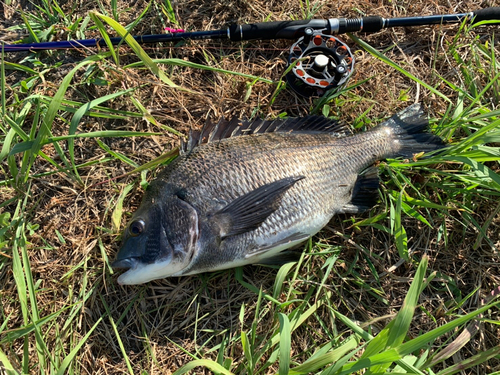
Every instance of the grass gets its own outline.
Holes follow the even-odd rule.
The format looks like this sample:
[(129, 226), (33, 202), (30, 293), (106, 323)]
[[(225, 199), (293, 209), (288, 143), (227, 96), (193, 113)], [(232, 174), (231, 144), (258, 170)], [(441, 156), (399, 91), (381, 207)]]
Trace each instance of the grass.
[[(0, 83), (2, 95), (0, 131), (0, 371), (9, 374), (151, 373), (284, 374), (496, 374), (500, 372), (499, 287), (500, 97), (498, 40), (494, 27), (465, 25), (388, 31), (372, 36), (358, 34), (347, 37), (359, 63), (348, 88), (319, 100), (302, 100), (283, 86), (283, 50), (290, 46), (281, 41), (238, 43), (198, 41), (174, 46), (140, 46), (127, 36), (124, 45), (107, 49), (2, 55)], [(431, 128), (450, 144), (442, 154), (410, 160), (387, 160), (381, 164), (380, 203), (366, 215), (337, 217), (305, 246), (301, 260), (278, 268), (250, 267), (188, 277), (167, 279), (133, 287), (119, 287), (109, 263), (118, 249), (120, 230), (136, 207), (144, 189), (162, 165), (174, 159), (180, 138), (209, 117), (252, 116), (297, 116), (314, 113), (337, 117), (362, 132), (412, 102), (421, 101), (431, 114)], [(21, 32), (29, 41), (153, 33), (167, 26), (191, 30), (214, 29), (236, 18), (244, 22), (373, 13), (373, 5), (362, 0), (340, 5), (294, 0), (282, 6), (259, 1), (243, 5), (234, 3), (188, 4), (181, 8), (167, 0), (150, 1), (133, 8), (118, 0), (94, 9), (77, 9), (69, 3), (43, 1), (21, 13), (8, 8), (12, 33)], [(456, 9), (416, 1), (410, 10), (386, 1), (376, 12), (386, 17), (414, 14), (453, 13)], [(466, 10), (480, 8), (471, 0)]]

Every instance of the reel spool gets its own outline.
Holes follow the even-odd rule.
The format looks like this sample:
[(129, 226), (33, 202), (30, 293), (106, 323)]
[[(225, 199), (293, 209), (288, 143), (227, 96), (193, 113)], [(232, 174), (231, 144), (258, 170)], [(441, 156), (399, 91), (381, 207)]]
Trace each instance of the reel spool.
[(288, 60), (288, 66), (294, 65), (286, 77), (288, 83), (295, 92), (304, 97), (321, 96), (328, 90), (340, 87), (346, 83), (352, 73), (354, 65), (354, 58), (348, 46), (336, 38), (330, 35), (325, 35), (315, 31), (311, 28), (306, 28), (304, 36), (299, 39), (291, 48)]

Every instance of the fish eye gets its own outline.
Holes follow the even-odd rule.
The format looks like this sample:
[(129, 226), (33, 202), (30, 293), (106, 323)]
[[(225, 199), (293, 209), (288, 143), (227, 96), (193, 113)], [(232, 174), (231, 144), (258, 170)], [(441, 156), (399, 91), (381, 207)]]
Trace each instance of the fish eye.
[(137, 220), (131, 223), (129, 228), (129, 232), (132, 237), (135, 237), (139, 235), (144, 231), (145, 227), (145, 222), (141, 219), (139, 220)]

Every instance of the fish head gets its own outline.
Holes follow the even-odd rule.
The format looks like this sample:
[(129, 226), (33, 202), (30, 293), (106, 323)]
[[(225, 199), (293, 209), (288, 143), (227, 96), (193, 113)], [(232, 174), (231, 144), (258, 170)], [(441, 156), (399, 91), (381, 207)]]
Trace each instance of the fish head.
[(188, 266), (196, 253), (199, 231), (198, 215), (196, 209), (176, 196), (172, 196), (165, 200), (145, 199), (123, 232), (122, 244), (115, 261), (111, 264), (113, 268), (122, 268), (129, 269), (118, 278), (118, 283), (124, 285), (142, 284), (149, 281), (179, 274)]

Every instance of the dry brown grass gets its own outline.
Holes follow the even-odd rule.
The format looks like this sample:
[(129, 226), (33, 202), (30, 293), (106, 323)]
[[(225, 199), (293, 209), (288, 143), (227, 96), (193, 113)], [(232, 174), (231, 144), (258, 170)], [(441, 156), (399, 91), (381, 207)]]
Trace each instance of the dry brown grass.
[[(130, 166), (116, 160), (79, 169), (84, 187), (59, 174), (32, 179), (29, 191), (0, 187), (0, 202), (27, 197), (27, 221), (40, 226), (29, 239), (29, 261), (38, 292), (36, 296), (41, 317), (62, 310), (61, 314), (47, 327), (46, 345), (51, 349), (61, 339), (77, 343), (109, 308), (109, 314), (97, 327), (77, 356), (76, 372), (92, 374), (120, 374), (128, 371), (109, 316), (115, 323), (135, 373), (169, 374), (193, 359), (192, 355), (215, 359), (217, 352), (203, 354), (227, 337), (236, 340), (242, 328), (248, 331), (253, 323), (257, 296), (237, 281), (233, 270), (207, 275), (167, 279), (133, 287), (118, 287), (115, 275), (110, 278), (105, 256), (113, 258), (118, 248), (117, 233), (111, 229), (111, 214), (123, 187), (138, 176), (110, 180), (132, 170)], [(313, 102), (300, 98), (290, 91), (282, 91), (270, 105), (275, 86), (262, 83), (254, 84), (247, 99), (248, 79), (181, 67), (165, 67), (174, 82), (197, 93), (182, 92), (165, 86), (150, 71), (122, 68), (138, 58), (126, 47), (121, 47), (119, 67), (109, 59), (99, 64), (108, 85), (77, 84), (83, 79), (83, 72), (78, 73), (65, 98), (86, 102), (125, 88), (140, 87), (133, 94), (160, 122), (186, 134), (189, 129), (201, 126), (207, 118), (260, 115), (275, 116), (284, 112), (292, 117), (308, 114)], [(463, 296), (476, 291), (456, 313), (477, 309), (490, 292), (500, 285), (500, 258), (474, 227), (465, 227), (459, 223), (467, 221), (458, 210), (446, 217), (437, 217), (433, 230), (408, 217), (404, 222), (415, 257), (419, 258), (425, 251), (430, 257), (430, 271), (439, 274), (421, 296), (421, 307), (410, 330), (413, 337), (437, 327), (453, 317), (445, 312), (459, 291)], [(335, 293), (331, 305), (365, 327), (369, 324), (381, 330), (400, 308), (416, 269), (413, 265), (401, 262), (391, 236), (372, 228), (359, 231), (352, 228), (350, 217), (337, 217), (313, 241), (341, 247), (340, 259), (335, 265), (326, 287)], [(331, 111), (343, 121), (351, 122), (368, 109), (367, 118), (376, 121), (415, 101), (423, 102), (432, 117), (441, 117), (447, 104), (362, 50), (344, 36), (355, 54), (357, 64), (351, 83), (372, 77)], [(386, 55), (431, 86), (440, 82), (436, 72), (459, 85), (456, 65), (444, 52), (457, 31), (457, 26), (437, 26), (388, 30), (362, 37), (379, 50), (395, 45)], [(254, 41), (243, 45), (226, 42), (204, 41), (187, 43), (182, 47), (146, 46), (145, 50), (153, 58), (174, 57), (279, 81), (285, 67), (288, 41)], [(196, 30), (216, 29), (235, 21), (239, 23), (289, 19), (301, 15), (300, 1), (217, 1), (182, 1), (174, 4), (177, 19), (183, 29)], [(495, 4), (482, 1), (354, 1), (324, 2), (316, 17), (357, 16), (361, 13), (392, 17), (463, 12)], [(179, 138), (142, 119), (114, 120), (86, 117), (80, 126), (83, 131), (113, 129), (159, 132), (163, 135), (141, 138), (104, 138), (103, 143), (141, 165), (178, 145)], [(39, 60), (50, 66), (61, 61), (60, 68), (50, 70), (31, 93), (53, 96), (67, 72), (93, 50), (39, 54)], [(330, 322), (327, 307), (318, 310), (318, 319), (299, 329), (293, 337), (292, 351), (298, 363), (306, 357), (300, 354), (326, 340), (320, 320), (342, 331), (347, 327)], [(0, 271), (1, 317), (8, 319), (7, 330), (24, 326), (11, 269), (4, 266)], [(499, 344), (500, 332), (497, 325), (485, 324), (460, 353), (445, 362), (445, 367)], [(500, 222), (496, 201), (480, 199), (474, 207), (474, 218), (481, 225), (493, 220), (484, 228), (490, 241), (500, 247)], [(39, 373), (33, 335), (25, 348), (23, 338), (2, 346), (13, 364), (20, 367), (24, 349), (30, 351), (30, 372)], [(245, 267), (243, 272), (244, 281), (271, 292), (277, 270), (263, 267)], [(76, 164), (108, 157), (93, 138), (75, 141)], [(134, 30), (135, 34), (160, 33), (163, 27), (159, 11), (153, 6), (143, 21)], [(136, 19), (149, 2), (140, 0), (132, 4), (119, 0), (120, 22), (125, 25)], [(58, 331), (68, 317), (70, 305), (89, 291), (90, 295), (74, 323), (64, 332)], [(123, 225), (140, 202), (143, 191), (137, 183), (124, 202)], [(4, 4), (5, 27), (22, 23), (14, 9), (23, 6), (33, 10), (32, 6), (20, 0), (10, 7)], [(84, 16), (95, 7), (90, 2), (59, 2), (67, 13), (75, 6), (75, 15)], [(275, 325), (273, 312), (258, 316), (257, 334), (269, 332)], [(500, 370), (498, 358), (463, 372), (469, 374), (483, 374)], [(130, 99), (122, 97), (106, 104), (115, 109), (138, 112)], [(311, 256), (306, 271), (318, 274), (320, 282), (324, 257)], [(450, 235), (447, 248), (437, 239), (440, 221), (445, 220)], [(53, 135), (67, 135), (68, 124), (59, 118), (53, 124)], [(25, 77), (22, 72), (8, 71), (7, 84), (10, 88)], [(241, 345), (235, 344), (228, 354), (236, 364), (243, 360)], [(306, 294), (312, 283), (308, 278), (299, 278), (294, 288)], [(32, 175), (53, 169), (38, 157)], [(0, 208), (0, 212), (16, 212), (16, 200)], [(441, 84), (439, 89), (453, 99), (457, 93)], [(27, 57), (26, 53), (6, 57), (14, 63)], [(53, 146), (48, 145), (42, 150), (50, 156), (57, 156)], [(11, 249), (2, 248), (0, 255), (9, 258)], [(343, 239), (338, 232), (351, 236), (354, 242)], [(492, 29), (477, 30), (478, 35), (491, 33)], [(242, 303), (245, 307), (242, 324), (239, 317)], [(11, 104), (13, 90), (7, 90), (7, 100)], [(265, 371), (271, 373), (278, 371), (277, 364)], [(98, 36), (95, 31), (88, 31), (86, 38)], [(103, 1), (103, 8), (110, 10), (110, 1)], [(464, 48), (461, 55), (468, 60), (468, 51)], [(406, 103), (400, 99), (403, 93), (409, 97)], [(379, 277), (367, 266), (372, 263)], [(496, 310), (489, 319), (499, 318)], [(498, 172), (498, 163), (490, 166)]]

